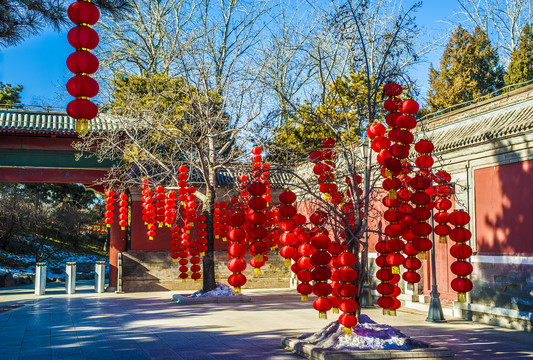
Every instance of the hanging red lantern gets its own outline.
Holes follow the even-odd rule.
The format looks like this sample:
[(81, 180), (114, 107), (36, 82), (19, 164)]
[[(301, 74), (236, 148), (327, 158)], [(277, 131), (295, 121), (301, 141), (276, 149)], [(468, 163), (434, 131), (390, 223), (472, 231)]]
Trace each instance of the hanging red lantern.
[(104, 222), (108, 228), (109, 227), (110, 227), (114, 220), (113, 221), (114, 212), (113, 214), (114, 206), (113, 204), (115, 201), (113, 197), (115, 196), (115, 192), (111, 190), (105, 192), (106, 197), (105, 201), (106, 205), (105, 207), (106, 211), (104, 214), (105, 218)]
[(95, 31), (89, 27), (93, 25), (98, 21), (100, 15), (99, 10), (94, 4), (89, 1), (80, 1), (70, 4), (68, 11), (68, 15), (72, 22), (78, 26), (70, 30), (68, 34), (68, 41), (77, 51), (69, 56), (67, 60), (67, 68), (77, 75), (67, 83), (67, 89), (70, 94), (76, 98), (67, 105), (67, 114), (76, 119), (76, 131), (80, 133), (88, 133), (88, 122), (97, 116), (98, 112), (98, 108), (89, 98), (95, 96), (99, 90), (97, 82), (88, 76), (96, 71), (98, 67), (98, 59), (88, 52), (97, 46), (99, 39)]
[(317, 297), (313, 302), (313, 306), (319, 313), (319, 318), (326, 319), (327, 317), (327, 311), (331, 310), (332, 304), (328, 297), (332, 290), (332, 288), (328, 281), (331, 276), (331, 271), (327, 266), (331, 259), (331, 254), (326, 251), (331, 241), (327, 235), (318, 234), (311, 237), (311, 244), (316, 250), (311, 256), (310, 260), (315, 266), (311, 272), (311, 278), (315, 283), (312, 288), (313, 292)]
[(386, 131), (386, 129), (384, 125), (380, 123), (374, 123), (367, 128), (367, 136), (372, 140), (376, 137), (385, 135)]
[(356, 258), (354, 254), (349, 252), (346, 245), (342, 245), (342, 251), (337, 260), (341, 269), (339, 271), (339, 278), (342, 283), (338, 290), (339, 294), (342, 298), (339, 303), (339, 309), (344, 313), (339, 318), (339, 323), (344, 326), (344, 330), (345, 334), (352, 334), (352, 329), (350, 329), (358, 323), (355, 314), (358, 308), (357, 302), (353, 299), (356, 294), (357, 290), (354, 284), (353, 284), (357, 278), (357, 273), (353, 268), (356, 263)]
[(458, 293), (458, 301), (462, 302), (466, 302), (466, 293), (471, 291), (473, 287), (472, 281), (466, 277), (472, 273), (473, 268), (468, 259), (472, 253), (471, 248), (465, 244), (471, 237), (470, 231), (464, 227), (470, 220), (470, 216), (465, 211), (457, 210), (449, 214), (448, 221), (456, 227), (450, 231), (450, 239), (458, 243), (450, 249), (450, 254), (458, 260), (451, 264), (451, 271), (458, 277), (452, 280), (451, 285), (452, 289)]
[(128, 200), (128, 196), (126, 193), (122, 193), (118, 195), (119, 201), (119, 226), (121, 226), (121, 230), (125, 230), (128, 223), (128, 203), (127, 198)]
[(402, 102), (400, 110), (403, 113), (411, 114), (415, 114), (417, 113), (419, 109), (419, 105), (415, 100), (411, 99), (407, 99)]
[(383, 86), (383, 94), (388, 97), (393, 97), (401, 95), (401, 94), (403, 90), (402, 86), (398, 84), (393, 82), (389, 82)]

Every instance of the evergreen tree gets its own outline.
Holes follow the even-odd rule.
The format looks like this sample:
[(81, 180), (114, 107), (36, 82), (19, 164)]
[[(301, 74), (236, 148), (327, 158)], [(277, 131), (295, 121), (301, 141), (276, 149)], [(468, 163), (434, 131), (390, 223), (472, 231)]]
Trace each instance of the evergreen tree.
[(441, 60), (439, 70), (431, 68), (429, 76), (430, 88), (428, 95), (428, 111), (432, 112), (444, 109), (450, 106), (472, 100), (493, 92), (504, 86), (503, 70), (496, 52), (492, 47), (486, 34), (478, 27), (471, 33), (459, 26), (452, 35), (447, 45)]
[(505, 84), (508, 85), (517, 84), (529, 81), (533, 79), (533, 33), (531, 28), (529, 25), (525, 25), (522, 30), (522, 33), (519, 39), (519, 44), (517, 49), (513, 51), (507, 72), (505, 76)]
[[(326, 137), (336, 138), (336, 133), (340, 134), (343, 141), (350, 143), (359, 139), (366, 124), (364, 119), (368, 119), (368, 113), (365, 103), (368, 93), (365, 83), (366, 78), (362, 72), (358, 73), (351, 71), (349, 76), (344, 75), (339, 77), (329, 85), (323, 104), (314, 107), (308, 104), (301, 105), (298, 110), (293, 114), (275, 131), (272, 143), (273, 148), (269, 150), (271, 158), (279, 161), (283, 156), (298, 159), (306, 158), (310, 152), (320, 147), (321, 140)], [(329, 119), (329, 125), (325, 122), (321, 119)]]
[(0, 108), (18, 107), (15, 105), (20, 104), (20, 94), (23, 89), (23, 85), (18, 85), (14, 87), (10, 84), (5, 84), (0, 81)]

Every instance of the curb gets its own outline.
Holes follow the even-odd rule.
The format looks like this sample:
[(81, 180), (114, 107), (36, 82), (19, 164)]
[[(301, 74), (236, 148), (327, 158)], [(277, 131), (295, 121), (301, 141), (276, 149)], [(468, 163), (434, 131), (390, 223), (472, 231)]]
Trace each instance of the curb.
[(313, 360), (333, 360), (356, 359), (368, 359), (377, 360), (400, 359), (435, 360), (439, 359), (448, 360), (454, 359), (454, 353), (450, 349), (443, 347), (433, 347), (428, 344), (429, 348), (406, 350), (331, 350), (322, 348), (297, 339), (299, 338), (283, 337), (281, 343), (281, 347), (298, 355)]
[(172, 301), (180, 305), (204, 304), (207, 303), (230, 303), (247, 302), (251, 302), (251, 297), (243, 295), (235, 296), (230, 296), (208, 297), (191, 297), (179, 295), (172, 295)]

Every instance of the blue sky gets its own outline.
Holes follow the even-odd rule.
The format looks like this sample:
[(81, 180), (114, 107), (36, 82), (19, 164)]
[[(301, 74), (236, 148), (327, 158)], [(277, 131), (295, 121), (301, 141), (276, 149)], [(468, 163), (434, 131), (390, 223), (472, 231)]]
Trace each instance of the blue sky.
[[(72, 75), (68, 70), (65, 63), (66, 59), (73, 49), (68, 43), (66, 36), (67, 30), (60, 33), (47, 29), (39, 35), (28, 38), (23, 42), (16, 46), (0, 49), (0, 81), (14, 85), (19, 84), (23, 85), (22, 102), (27, 105), (43, 105), (62, 108), (72, 99), (65, 89), (65, 84)], [(454, 12), (457, 8), (456, 0), (426, 0), (416, 15), (417, 23), (425, 29), (427, 34), (441, 35), (450, 29), (450, 26), (443, 22), (451, 19)], [(437, 67), (443, 48), (436, 48), (427, 56), (428, 62), (420, 65), (416, 68), (413, 74), (419, 81), (422, 95), (426, 93), (429, 62), (431, 62)], [(413, 1), (404, 1), (406, 6)]]

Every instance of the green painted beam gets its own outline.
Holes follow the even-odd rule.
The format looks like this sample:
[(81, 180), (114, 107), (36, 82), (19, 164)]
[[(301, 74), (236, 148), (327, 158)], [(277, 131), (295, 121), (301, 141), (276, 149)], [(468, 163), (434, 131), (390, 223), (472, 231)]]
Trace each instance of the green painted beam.
[(113, 167), (113, 161), (109, 160), (98, 162), (95, 157), (87, 158), (81, 158), (77, 162), (75, 156), (77, 152), (59, 151), (22, 150), (16, 149), (0, 149), (0, 166), (5, 167), (29, 167), (75, 169), (105, 169)]

